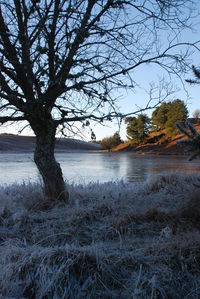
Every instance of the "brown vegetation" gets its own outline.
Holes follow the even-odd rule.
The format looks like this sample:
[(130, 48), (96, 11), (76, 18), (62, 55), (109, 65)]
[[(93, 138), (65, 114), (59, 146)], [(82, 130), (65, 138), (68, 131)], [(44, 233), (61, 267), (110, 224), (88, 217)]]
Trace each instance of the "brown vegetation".
[[(135, 152), (140, 154), (144, 153), (155, 154), (164, 154), (169, 155), (167, 154), (174, 155), (178, 154), (182, 155), (186, 155), (187, 153), (184, 148), (177, 144), (178, 141), (186, 139), (186, 138), (183, 133), (182, 135), (181, 133), (171, 138), (167, 138), (166, 135), (166, 131), (164, 130), (159, 130), (161, 131), (151, 132), (149, 135), (144, 144), (135, 146), (131, 141), (127, 141), (123, 143), (112, 149), (114, 151), (135, 151)], [(199, 132), (200, 130), (200, 125), (198, 124), (194, 124), (195, 129)]]

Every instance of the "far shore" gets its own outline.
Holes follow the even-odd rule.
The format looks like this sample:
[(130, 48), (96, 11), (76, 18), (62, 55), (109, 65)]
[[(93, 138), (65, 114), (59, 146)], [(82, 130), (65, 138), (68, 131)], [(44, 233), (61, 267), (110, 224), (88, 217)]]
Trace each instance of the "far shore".
[[(138, 145), (135, 144), (131, 141), (126, 141), (111, 149), (113, 150), (110, 151), (119, 152), (135, 152), (136, 154), (143, 155), (164, 155), (168, 156), (175, 155), (187, 156), (191, 154), (186, 149), (179, 144), (179, 141), (184, 140), (186, 139), (185, 135), (179, 133), (172, 137), (167, 137), (166, 131), (164, 128), (163, 130), (157, 131), (152, 131), (143, 143)], [(200, 125), (194, 123), (194, 126), (197, 131), (200, 132)]]
[[(33, 136), (25, 136), (9, 134), (0, 134), (0, 153), (10, 153), (8, 152), (14, 153), (33, 152), (35, 147), (35, 137)], [(57, 138), (56, 143), (56, 152), (66, 152), (77, 151), (75, 152), (82, 151), (91, 151), (100, 150), (100, 145), (95, 143), (87, 142), (80, 140), (73, 139), (69, 138)]]
[[(104, 153), (108, 152), (111, 153), (126, 153), (130, 152), (136, 155), (141, 156), (186, 156), (186, 157), (190, 155), (185, 148), (180, 146), (178, 142), (186, 137), (182, 134), (178, 134), (171, 138), (166, 138), (165, 134), (166, 134), (165, 130), (155, 132), (151, 132), (150, 134), (143, 144), (137, 145), (130, 141), (126, 141), (111, 149), (102, 149), (100, 144), (98, 143), (87, 142), (80, 140), (68, 138), (57, 138), (56, 143), (55, 153), (88, 152), (95, 153), (93, 152)], [(33, 153), (35, 146), (35, 136), (25, 136), (9, 134), (0, 134), (0, 153)], [(200, 131), (200, 125), (195, 124), (196, 131)]]

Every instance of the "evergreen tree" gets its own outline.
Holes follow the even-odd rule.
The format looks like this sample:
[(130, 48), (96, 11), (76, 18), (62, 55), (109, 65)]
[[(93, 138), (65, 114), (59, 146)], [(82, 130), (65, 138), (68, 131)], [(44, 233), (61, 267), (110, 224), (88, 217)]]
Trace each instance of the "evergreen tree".
[(119, 132), (117, 132), (113, 135), (112, 140), (112, 147), (114, 147), (120, 144), (121, 142), (122, 144), (122, 142)]
[(125, 120), (126, 125), (127, 123), (126, 133), (127, 131), (127, 137), (135, 143), (138, 144), (144, 142), (145, 138), (148, 136), (150, 119), (149, 118), (146, 114), (141, 114), (137, 116), (139, 117), (127, 117)]
[(166, 131), (168, 136), (172, 136), (178, 133), (178, 131), (176, 125), (177, 121), (180, 124), (184, 124), (187, 119), (188, 115), (188, 111), (186, 106), (182, 100), (178, 99), (172, 102), (169, 110), (167, 114), (167, 121), (165, 125)]
[(153, 128), (157, 129), (158, 130), (164, 129), (167, 121), (168, 119), (168, 112), (170, 111), (171, 103), (169, 102), (170, 103), (163, 102), (160, 106), (155, 109), (152, 114), (152, 124)]
[(164, 102), (157, 108), (153, 111), (152, 116), (152, 127), (157, 130), (166, 129), (167, 135), (170, 137), (176, 134), (177, 134), (178, 131), (176, 127), (176, 122), (179, 122), (180, 124), (184, 124), (188, 116), (188, 111), (186, 106), (182, 100), (178, 99), (168, 103)]

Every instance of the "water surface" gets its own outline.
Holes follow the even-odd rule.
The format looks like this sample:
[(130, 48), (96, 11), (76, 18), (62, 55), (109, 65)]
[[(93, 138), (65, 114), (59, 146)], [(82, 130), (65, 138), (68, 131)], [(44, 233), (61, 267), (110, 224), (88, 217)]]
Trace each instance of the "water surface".
[[(96, 152), (68, 152), (66, 153), (57, 153), (56, 156), (57, 160), (61, 165), (64, 176), (69, 182), (82, 183), (87, 183), (91, 181), (96, 181), (103, 182), (122, 179), (131, 182), (142, 181), (157, 174), (170, 172), (187, 173), (200, 172), (200, 161), (196, 160), (189, 162), (186, 157), (168, 156), (143, 156), (135, 155), (135, 153), (110, 153), (106, 152), (102, 153)], [(38, 181), (40, 178), (36, 167), (33, 161), (33, 153), (0, 153), (0, 184), (12, 183), (16, 182), (18, 183), (32, 181), (30, 182)]]

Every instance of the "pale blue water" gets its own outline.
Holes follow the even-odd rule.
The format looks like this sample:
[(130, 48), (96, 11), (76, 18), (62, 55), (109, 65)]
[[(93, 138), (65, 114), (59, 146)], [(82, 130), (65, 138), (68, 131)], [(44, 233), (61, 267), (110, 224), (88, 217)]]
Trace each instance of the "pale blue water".
[[(79, 153), (75, 152), (71, 153), (67, 152), (68, 153), (56, 153), (57, 161), (61, 164), (64, 176), (69, 182), (82, 183), (87, 183), (93, 181), (103, 182), (122, 179), (129, 182), (142, 181), (157, 174), (171, 172), (191, 173), (200, 171), (200, 160), (196, 160), (189, 162), (186, 157), (171, 157), (157, 156), (153, 157), (145, 156), (137, 156), (133, 153), (113, 153), (83, 152)], [(29, 153), (0, 153), (0, 184), (12, 183), (16, 182), (18, 183), (32, 181), (30, 182), (39, 181), (39, 175), (36, 167), (33, 161), (33, 154)]]

